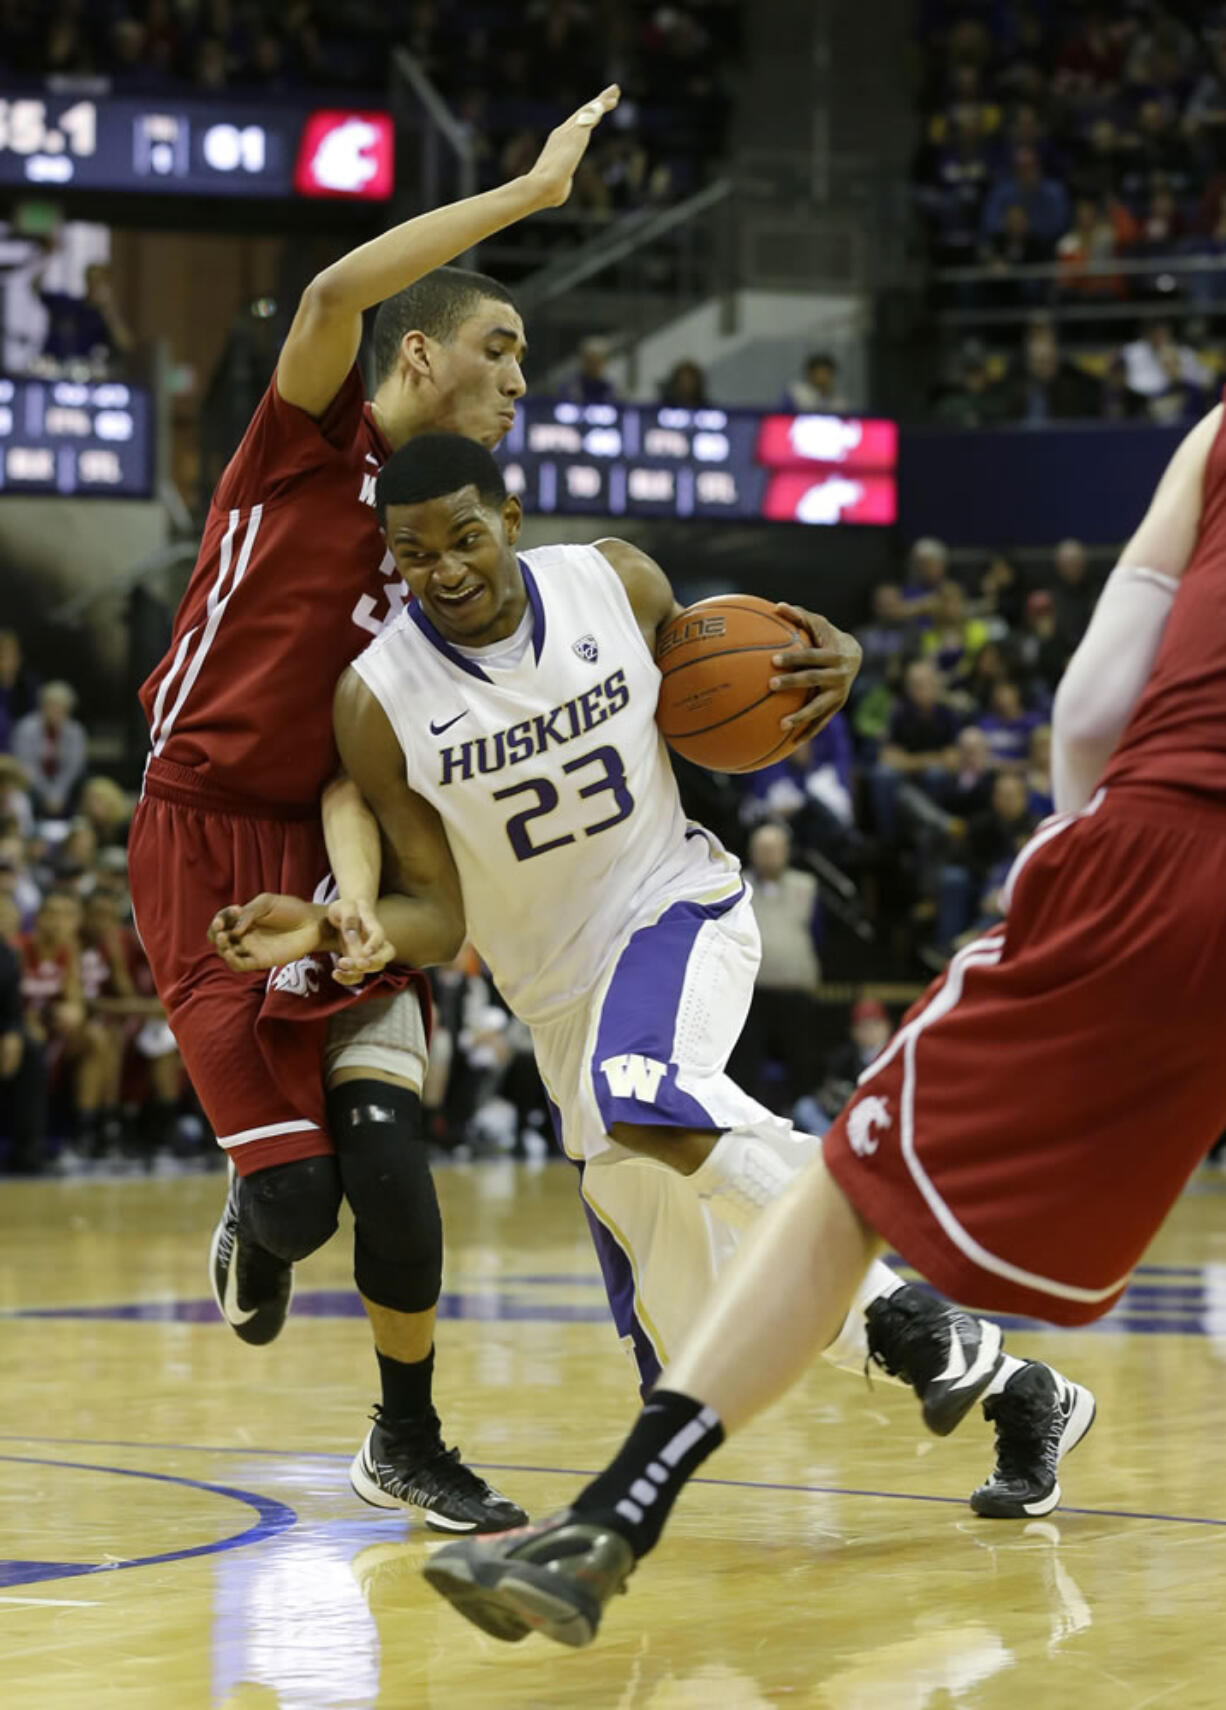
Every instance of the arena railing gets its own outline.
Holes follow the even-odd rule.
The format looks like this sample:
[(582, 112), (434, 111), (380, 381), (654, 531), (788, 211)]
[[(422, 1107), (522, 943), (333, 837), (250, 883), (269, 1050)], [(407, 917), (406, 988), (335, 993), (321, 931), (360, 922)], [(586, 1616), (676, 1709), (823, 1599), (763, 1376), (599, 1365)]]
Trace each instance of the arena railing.
[[(967, 302), (937, 309), (938, 323), (951, 327), (1019, 323), (1040, 312), (1067, 323), (1180, 318), (1226, 312), (1226, 278), (1219, 296), (1203, 298), (1178, 295), (1180, 285), (1226, 276), (1226, 255), (1175, 254), (1027, 264), (1004, 268), (984, 264), (936, 269), (930, 277), (948, 298), (948, 291), (973, 291), (985, 287), (1000, 289), (1016, 285), (1049, 285), (1052, 290), (1029, 301), (1008, 304)], [(1084, 286), (1095, 280), (1124, 280), (1125, 296), (1103, 295), (1084, 300)], [(1127, 281), (1149, 281), (1159, 296), (1127, 296)]]

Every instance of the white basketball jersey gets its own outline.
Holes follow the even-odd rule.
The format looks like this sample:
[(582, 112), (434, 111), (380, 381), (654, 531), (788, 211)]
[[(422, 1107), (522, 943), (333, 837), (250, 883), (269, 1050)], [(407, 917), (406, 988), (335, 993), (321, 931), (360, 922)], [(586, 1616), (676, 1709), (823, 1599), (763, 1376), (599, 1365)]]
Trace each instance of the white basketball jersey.
[(415, 601), (353, 664), (386, 712), (405, 754), (408, 784), (440, 812), (461, 880), (470, 937), (511, 1007), (527, 1022), (545, 1021), (587, 991), (643, 913), (682, 898), (721, 896), (739, 884), (739, 866), (711, 834), (687, 821), (655, 716), (660, 678), (618, 575), (599, 551), (583, 544), (538, 548), (520, 556), (529, 602), (530, 645), (508, 666), (506, 645), (463, 653), (445, 640)]

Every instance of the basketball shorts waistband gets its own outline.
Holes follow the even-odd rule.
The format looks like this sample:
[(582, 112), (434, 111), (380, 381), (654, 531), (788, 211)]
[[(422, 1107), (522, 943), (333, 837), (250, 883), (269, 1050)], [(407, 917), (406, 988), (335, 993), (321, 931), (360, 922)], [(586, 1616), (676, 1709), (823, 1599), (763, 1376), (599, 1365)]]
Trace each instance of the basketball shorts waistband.
[(220, 814), (228, 817), (279, 822), (301, 822), (318, 820), (321, 811), (318, 801), (307, 803), (279, 803), (250, 797), (218, 787), (203, 779), (197, 771), (152, 755), (147, 761), (142, 790), (143, 795), (199, 811)]

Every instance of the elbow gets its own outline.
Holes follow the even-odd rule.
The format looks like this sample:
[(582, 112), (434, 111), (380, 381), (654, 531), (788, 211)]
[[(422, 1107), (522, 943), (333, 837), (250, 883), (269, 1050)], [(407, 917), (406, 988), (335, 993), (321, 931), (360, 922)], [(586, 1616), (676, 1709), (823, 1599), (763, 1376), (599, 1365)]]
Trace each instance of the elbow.
[(349, 307), (346, 294), (341, 286), (335, 266), (329, 266), (315, 276), (304, 289), (300, 301), (299, 312), (307, 315), (329, 317), (345, 312)]
[(462, 913), (450, 917), (444, 922), (439, 935), (439, 952), (435, 959), (437, 965), (442, 965), (455, 961), (463, 949), (466, 941), (466, 922)]

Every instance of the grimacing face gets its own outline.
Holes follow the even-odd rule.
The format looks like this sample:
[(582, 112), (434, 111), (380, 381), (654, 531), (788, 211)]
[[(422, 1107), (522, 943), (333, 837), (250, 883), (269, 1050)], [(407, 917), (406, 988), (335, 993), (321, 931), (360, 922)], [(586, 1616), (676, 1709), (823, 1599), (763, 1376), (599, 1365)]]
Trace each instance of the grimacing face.
[(522, 616), (526, 597), (514, 550), (523, 516), (518, 498), (509, 495), (500, 508), (492, 508), (471, 483), (453, 493), (414, 504), (388, 504), (384, 525), (385, 538), (400, 572), (432, 623), (447, 640), (470, 646), (483, 646), (511, 635)]
[(444, 344), (429, 338), (424, 343), (434, 389), (435, 408), (429, 424), (431, 431), (454, 432), (491, 448), (503, 439), (513, 423), (516, 402), (527, 390), (521, 366), (527, 351), (522, 320), (510, 304), (483, 297), (477, 310), (461, 323), (453, 339)]

